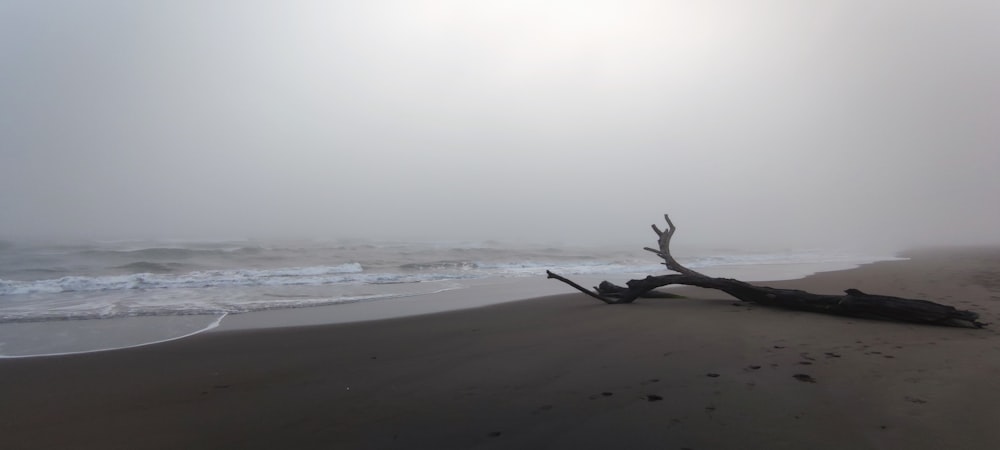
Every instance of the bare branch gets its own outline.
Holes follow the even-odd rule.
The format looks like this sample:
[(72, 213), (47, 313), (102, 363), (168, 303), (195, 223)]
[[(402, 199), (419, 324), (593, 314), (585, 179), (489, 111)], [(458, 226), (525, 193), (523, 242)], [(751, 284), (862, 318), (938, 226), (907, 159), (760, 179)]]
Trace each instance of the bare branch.
[(590, 296), (608, 304), (613, 304), (620, 303), (619, 300), (607, 297), (587, 289), (576, 283), (566, 278), (547, 270), (547, 278), (559, 280)]
[(662, 258), (664, 257), (664, 255), (661, 251), (648, 247), (644, 247), (643, 249), (647, 251), (651, 252)]
[(674, 225), (670, 219), (668, 214), (664, 214), (664, 217), (666, 222), (668, 226), (671, 230), (671, 235), (673, 232), (673, 230), (676, 230), (676, 226)]

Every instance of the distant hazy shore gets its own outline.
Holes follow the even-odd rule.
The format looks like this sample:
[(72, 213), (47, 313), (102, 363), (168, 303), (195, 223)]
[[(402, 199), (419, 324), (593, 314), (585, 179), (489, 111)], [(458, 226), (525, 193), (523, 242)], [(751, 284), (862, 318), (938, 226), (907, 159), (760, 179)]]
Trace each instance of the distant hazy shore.
[[(684, 289), (691, 299), (642, 301), (629, 306), (607, 306), (573, 293), (460, 311), (349, 324), (221, 331), (139, 348), (70, 356), (0, 360), (0, 435), (10, 448), (621, 448), (939, 448), (988, 449), (1000, 442), (1000, 393), (995, 388), (1000, 372), (1000, 337), (994, 329), (973, 330), (888, 323), (744, 306), (718, 292)], [(833, 293), (850, 287), (877, 293), (932, 299), (979, 312), (986, 323), (1000, 319), (1000, 249), (963, 249), (909, 252), (910, 260), (874, 263), (850, 270), (820, 273), (803, 279), (766, 284)]]

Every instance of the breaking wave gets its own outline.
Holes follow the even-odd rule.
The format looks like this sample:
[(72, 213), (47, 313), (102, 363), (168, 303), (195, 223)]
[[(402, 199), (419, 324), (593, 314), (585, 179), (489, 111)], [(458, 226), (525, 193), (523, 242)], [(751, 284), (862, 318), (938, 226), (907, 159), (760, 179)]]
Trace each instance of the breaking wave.
[(435, 262), (400, 264), (399, 268), (406, 270), (420, 271), (437, 270), (469, 270), (476, 269), (480, 267), (478, 263), (470, 261), (437, 261)]
[(113, 267), (113, 269), (123, 270), (134, 273), (169, 273), (176, 272), (185, 267), (185, 265), (178, 263), (160, 263), (145, 261), (131, 263)]
[[(364, 282), (365, 278), (354, 275), (363, 273), (363, 267), (357, 263), (348, 263), (335, 266), (319, 266), (265, 270), (261, 269), (246, 269), (197, 271), (179, 275), (145, 272), (126, 275), (99, 276), (95, 277), (83, 276), (68, 276), (55, 279), (28, 281), (0, 280), (0, 295), (126, 290), (133, 289), (201, 288), (214, 287), (263, 286), (318, 285), (340, 283), (354, 281)], [(142, 267), (148, 267), (150, 263), (142, 263)], [(372, 281), (378, 281), (377, 275)]]

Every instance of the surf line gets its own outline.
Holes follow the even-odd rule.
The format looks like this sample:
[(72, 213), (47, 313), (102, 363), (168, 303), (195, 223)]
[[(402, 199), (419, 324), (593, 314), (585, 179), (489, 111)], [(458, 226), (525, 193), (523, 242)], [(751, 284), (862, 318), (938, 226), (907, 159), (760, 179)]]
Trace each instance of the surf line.
[(89, 350), (42, 354), (20, 355), (0, 355), (0, 359), (13, 359), (71, 355), (84, 354), (127, 349), (141, 347), (168, 342), (186, 338), (211, 330), (218, 327), (223, 319), (230, 313), (225, 311), (221, 316), (204, 328), (196, 331), (179, 336), (161, 340), (120, 347), (113, 347)]

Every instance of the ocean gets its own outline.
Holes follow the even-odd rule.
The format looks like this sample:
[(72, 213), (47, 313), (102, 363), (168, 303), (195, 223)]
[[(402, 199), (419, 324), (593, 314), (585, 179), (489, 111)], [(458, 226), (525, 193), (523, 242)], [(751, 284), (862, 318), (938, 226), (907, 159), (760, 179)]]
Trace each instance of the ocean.
[[(139, 241), (131, 240), (57, 244), (31, 244), (0, 241), (0, 357), (71, 353), (144, 344), (179, 338), (213, 328), (232, 315), (256, 312), (379, 302), (380, 309), (391, 309), (405, 299), (408, 307), (446, 292), (461, 291), (490, 282), (519, 283), (529, 278), (544, 278), (546, 269), (571, 277), (623, 281), (641, 275), (665, 273), (655, 256), (647, 252), (593, 247), (526, 245), (492, 242), (261, 241), (247, 240), (191, 241)], [(750, 252), (720, 249), (687, 249), (674, 254), (688, 267), (714, 275), (724, 274), (749, 280), (797, 278), (819, 270), (836, 270), (895, 257), (824, 249), (806, 249)], [(541, 295), (570, 289), (553, 281)], [(337, 316), (338, 308), (323, 308), (323, 314)]]

